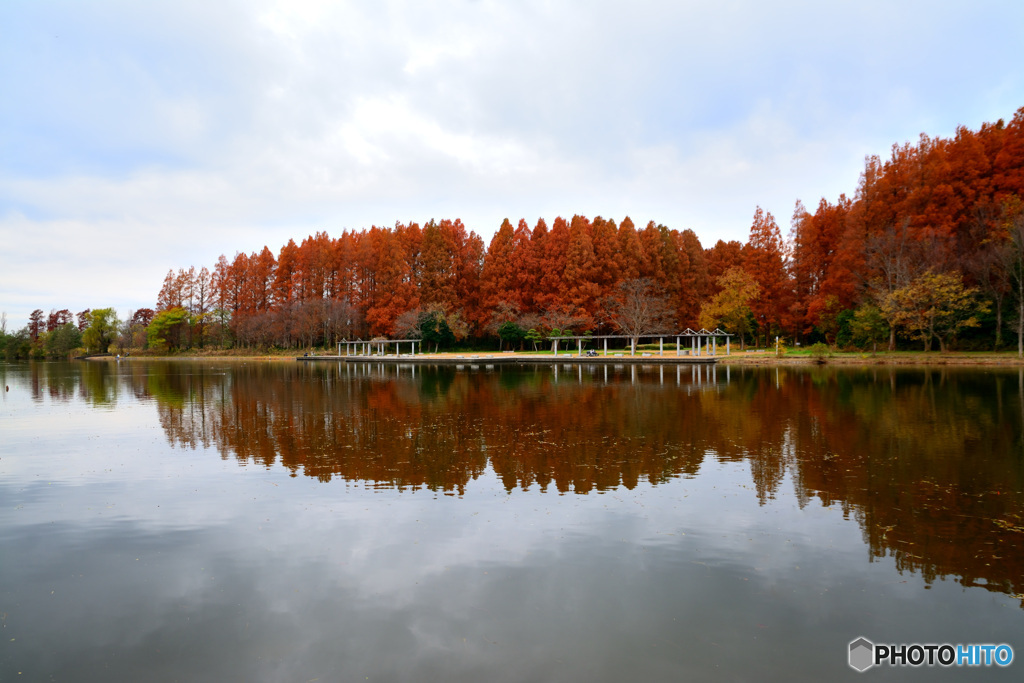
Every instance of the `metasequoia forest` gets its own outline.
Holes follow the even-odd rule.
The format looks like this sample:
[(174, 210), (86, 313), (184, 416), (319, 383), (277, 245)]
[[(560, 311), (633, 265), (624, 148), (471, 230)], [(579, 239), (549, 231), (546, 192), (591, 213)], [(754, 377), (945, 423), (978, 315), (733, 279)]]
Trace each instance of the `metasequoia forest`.
[[(717, 327), (736, 335), (740, 343), (782, 338), (794, 343), (822, 342), (845, 348), (999, 349), (1011, 335), (1024, 353), (1024, 111), (1021, 107), (1010, 122), (985, 123), (976, 131), (961, 126), (951, 139), (922, 136), (916, 143), (894, 144), (888, 157), (868, 156), (855, 192), (810, 208), (797, 200), (786, 236), (773, 215), (756, 208), (746, 243), (720, 241), (706, 248), (695, 233), (650, 222), (640, 228), (629, 218), (584, 217), (504, 221), (488, 245), (457, 218), (341, 232), (336, 238), (322, 231), (273, 250), (222, 256), (212, 265), (169, 271), (153, 310), (144, 308), (100, 338), (102, 348), (116, 340), (124, 348), (279, 347), (331, 347), (338, 339), (421, 338), (439, 347), (461, 342), (519, 348), (557, 334), (626, 334), (633, 336)], [(28, 336), (35, 342), (44, 328), (43, 311), (37, 310)], [(72, 328), (70, 311), (55, 314)], [(79, 316), (79, 330), (87, 330), (90, 321)]]

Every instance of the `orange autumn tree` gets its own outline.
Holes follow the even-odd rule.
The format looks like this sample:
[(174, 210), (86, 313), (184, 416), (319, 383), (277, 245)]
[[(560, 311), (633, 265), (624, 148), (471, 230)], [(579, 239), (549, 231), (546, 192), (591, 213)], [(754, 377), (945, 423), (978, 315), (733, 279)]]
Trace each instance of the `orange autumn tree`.
[(714, 294), (719, 290), (718, 283), (719, 278), (730, 268), (742, 266), (743, 262), (743, 245), (739, 241), (733, 240), (727, 242), (723, 240), (718, 240), (713, 247), (704, 250), (704, 257), (709, 285), (709, 294)]
[(618, 268), (621, 279), (626, 280), (635, 279), (641, 277), (642, 259), (642, 250), (641, 243), (633, 222), (627, 215), (620, 224), (617, 236), (618, 248)]
[(755, 212), (749, 239), (743, 250), (743, 267), (758, 285), (759, 295), (752, 303), (751, 308), (760, 333), (766, 336), (772, 331), (780, 332), (788, 321), (788, 314), (791, 297), (791, 285), (787, 270), (787, 251), (779, 228), (770, 212), (764, 212), (759, 205)]
[[(345, 302), (355, 310), (344, 315), (353, 336), (392, 331), (397, 317), (427, 306), (440, 306), (469, 324), (468, 333), (481, 341), (492, 334), (494, 316), (531, 328), (579, 326), (608, 332), (612, 327), (595, 315), (595, 306), (623, 281), (649, 276), (669, 299), (678, 327), (697, 326), (701, 307), (720, 291), (720, 276), (740, 266), (759, 284), (760, 294), (752, 305), (759, 331), (847, 342), (855, 339), (849, 321), (929, 270), (960, 277), (965, 288), (973, 288), (994, 314), (978, 314), (978, 326), (960, 331), (950, 345), (998, 345), (1004, 323), (1004, 305), (1014, 301), (1009, 272), (1001, 256), (1007, 245), (1002, 216), (1024, 189), (1024, 107), (1008, 122), (987, 123), (975, 130), (960, 126), (951, 139), (927, 136), (893, 145), (887, 154), (867, 157), (853, 198), (823, 199), (812, 210), (798, 204), (793, 216), (790, 245), (785, 243), (771, 214), (757, 207), (746, 243), (721, 241), (705, 250), (693, 230), (678, 231), (652, 221), (639, 231), (628, 216), (620, 221), (577, 214), (570, 220), (557, 216), (551, 226), (540, 218), (532, 231), (525, 220), (503, 222), (488, 246), (457, 219), (433, 220), (422, 229), (415, 224), (343, 232), (333, 239), (324, 230), (286, 243), (275, 258), (268, 248), (219, 258), (209, 275), (212, 329), (237, 333), (210, 336), (224, 343), (274, 344), (325, 343), (335, 335), (332, 310)], [(172, 270), (158, 298), (158, 309), (179, 303), (206, 316), (206, 304), (197, 304), (201, 269)], [(890, 320), (891, 346), (908, 340)], [(207, 332), (195, 330), (200, 344)]]
[(693, 230), (686, 229), (676, 235), (677, 246), (682, 263), (684, 255), (686, 267), (681, 269), (679, 298), (676, 305), (679, 328), (690, 328), (699, 327), (698, 321), (701, 304), (710, 296), (710, 281), (705, 252)]
[(577, 215), (571, 220), (569, 242), (566, 253), (563, 274), (563, 292), (562, 305), (573, 314), (585, 322), (581, 323), (583, 327), (590, 327), (596, 313), (601, 290), (597, 281), (599, 277), (599, 266), (596, 259), (590, 234), (592, 226), (586, 218)]
[(841, 247), (851, 203), (843, 194), (834, 206), (822, 198), (814, 215), (811, 215), (798, 200), (795, 208), (792, 224), (792, 270), (794, 294), (799, 307), (794, 311), (794, 322), (800, 327), (799, 332), (807, 333), (822, 325), (822, 315), (837, 307), (841, 310), (854, 307), (857, 296), (858, 280), (844, 260)]
[(533, 266), (531, 240), (532, 232), (525, 219), (521, 219), (513, 235), (512, 250), (509, 256), (509, 268), (511, 280), (516, 285), (508, 292), (516, 297), (512, 302), (524, 311), (532, 311), (536, 288), (536, 272)]
[(395, 322), (402, 313), (419, 307), (419, 291), (414, 280), (408, 241), (403, 240), (403, 230), (396, 229), (395, 231), (379, 230), (373, 244), (373, 253), (376, 263), (374, 271), (377, 294), (365, 314), (366, 321), (369, 326), (369, 333), (374, 336), (392, 336), (396, 333)]
[(549, 232), (538, 234), (539, 230), (534, 231), (537, 244), (543, 244), (542, 252), (536, 255), (539, 278), (535, 301), (540, 312), (560, 308), (565, 304), (564, 290), (565, 288), (564, 273), (570, 238), (569, 223), (559, 216), (554, 221)]
[(519, 304), (521, 299), (516, 282), (513, 257), (515, 246), (515, 233), (509, 220), (506, 218), (490, 242), (481, 274), (481, 291), (484, 307), (494, 310), (502, 302)]

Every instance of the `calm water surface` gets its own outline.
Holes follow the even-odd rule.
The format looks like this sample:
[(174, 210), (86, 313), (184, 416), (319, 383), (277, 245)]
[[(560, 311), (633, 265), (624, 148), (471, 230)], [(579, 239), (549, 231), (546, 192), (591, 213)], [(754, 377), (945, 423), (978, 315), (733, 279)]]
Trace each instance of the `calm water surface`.
[[(0, 522), (0, 681), (551, 681), (1020, 679), (1024, 660), (1024, 376), (1018, 369), (738, 369), (553, 367), (451, 369), (269, 362), (137, 362), (0, 365)], [(846, 665), (847, 644), (860, 635), (878, 643), (1008, 643), (1017, 659), (1006, 669), (873, 669), (860, 675)]]

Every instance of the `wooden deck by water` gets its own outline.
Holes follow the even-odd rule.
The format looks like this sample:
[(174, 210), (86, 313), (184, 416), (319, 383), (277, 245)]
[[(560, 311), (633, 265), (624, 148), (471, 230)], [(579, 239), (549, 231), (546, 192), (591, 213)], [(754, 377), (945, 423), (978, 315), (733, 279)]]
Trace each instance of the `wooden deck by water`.
[(313, 362), (329, 361), (338, 362), (361, 363), (372, 362), (376, 363), (461, 366), (470, 365), (584, 364), (611, 365), (633, 364), (638, 365), (658, 364), (669, 365), (715, 365), (719, 356), (696, 356), (668, 354), (661, 355), (652, 354), (594, 356), (590, 357), (566, 354), (557, 356), (523, 356), (508, 354), (470, 354), (453, 356), (449, 355), (441, 356), (428, 354), (374, 355), (321, 355), (296, 357), (298, 361)]

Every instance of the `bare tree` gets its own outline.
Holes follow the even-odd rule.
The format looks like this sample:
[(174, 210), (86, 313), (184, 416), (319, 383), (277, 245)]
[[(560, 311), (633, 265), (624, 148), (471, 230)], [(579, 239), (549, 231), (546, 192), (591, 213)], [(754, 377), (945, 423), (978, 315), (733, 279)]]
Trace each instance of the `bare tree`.
[(620, 331), (631, 338), (631, 353), (635, 354), (637, 342), (641, 336), (670, 332), (673, 324), (674, 312), (666, 295), (660, 293), (654, 281), (649, 278), (635, 278), (620, 283), (613, 294), (605, 300), (605, 308), (609, 321)]
[(497, 336), (499, 328), (506, 322), (516, 322), (520, 316), (520, 307), (517, 303), (501, 300), (495, 307), (495, 309), (485, 329), (489, 333)]
[(423, 310), (417, 307), (401, 313), (396, 319), (394, 325), (395, 334), (400, 338), (411, 339), (419, 339), (422, 335), (420, 324), (423, 314)]
[(129, 310), (125, 319), (118, 324), (117, 328), (115, 341), (119, 353), (123, 354), (126, 350), (131, 349), (134, 336), (133, 331), (133, 322), (135, 314), (134, 310)]
[(326, 301), (325, 312), (325, 343), (335, 343), (338, 339), (351, 337), (360, 322), (359, 310), (346, 298), (330, 299)]
[(1024, 207), (1017, 206), (1012, 210), (1008, 208), (1005, 224), (1009, 235), (1010, 248), (1006, 251), (1006, 261), (1011, 274), (1013, 285), (1013, 294), (1017, 301), (1016, 323), (1018, 342), (1018, 358), (1024, 358)]
[[(541, 325), (551, 331), (550, 337), (569, 336), (574, 330), (578, 331), (589, 324), (590, 320), (587, 316), (579, 314), (567, 305), (546, 310), (541, 319)], [(553, 352), (557, 352), (558, 346), (558, 339), (551, 339)]]
[(292, 335), (298, 339), (301, 345), (312, 348), (318, 331), (320, 331), (323, 316), (321, 311), (322, 305), (322, 300), (318, 299), (296, 302), (293, 308), (292, 323)]
[(1010, 269), (1006, 254), (1012, 249), (1008, 235), (999, 229), (1002, 213), (999, 206), (991, 201), (977, 204), (972, 210), (963, 231), (958, 237), (957, 251), (958, 257), (957, 269), (969, 277), (994, 304), (996, 316), (995, 345), (997, 351), (1002, 345), (1002, 334), (1004, 305), (1012, 287)]
[[(886, 301), (896, 291), (908, 285), (930, 265), (936, 262), (927, 258), (927, 251), (938, 252), (938, 247), (933, 243), (919, 244), (911, 238), (907, 219), (898, 226), (889, 226), (882, 234), (870, 236), (865, 242), (864, 253), (871, 274), (865, 283), (872, 298), (879, 307), (884, 310)], [(897, 320), (887, 317), (886, 322), (890, 325), (889, 351), (894, 351)], [(936, 252), (929, 255), (935, 257)]]

